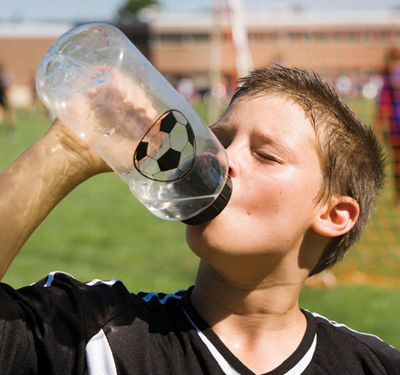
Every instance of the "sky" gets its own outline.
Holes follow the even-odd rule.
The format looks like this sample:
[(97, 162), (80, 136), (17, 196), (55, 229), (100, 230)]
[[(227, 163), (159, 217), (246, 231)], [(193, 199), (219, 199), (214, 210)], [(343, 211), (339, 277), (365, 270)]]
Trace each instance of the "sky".
[[(0, 0), (0, 21), (19, 20), (75, 20), (84, 19), (89, 21), (94, 20), (99, 20), (107, 21), (111, 20), (125, 0)], [(179, 9), (186, 10), (198, 10), (212, 2), (208, 0), (159, 0), (163, 8), (172, 11)]]
[[(0, 22), (13, 20), (24, 21), (46, 20), (47, 21), (111, 21), (119, 8), (126, 0), (0, 0)], [(282, 7), (290, 5), (299, 6), (303, 8), (320, 9), (326, 10), (349, 9), (371, 10), (392, 8), (396, 6), (400, 8), (400, 0), (296, 0), (245, 0), (241, 2), (247, 10), (257, 10), (259, 11), (268, 7)], [(170, 12), (204, 12), (210, 9), (214, 0), (159, 0), (163, 10)]]

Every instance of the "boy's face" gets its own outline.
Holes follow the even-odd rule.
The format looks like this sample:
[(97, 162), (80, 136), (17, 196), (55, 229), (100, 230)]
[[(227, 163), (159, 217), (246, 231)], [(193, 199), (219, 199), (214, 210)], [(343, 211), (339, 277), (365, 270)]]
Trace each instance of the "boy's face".
[(275, 254), (279, 257), (292, 251), (298, 251), (306, 233), (317, 216), (318, 210), (315, 199), (322, 186), (322, 174), (315, 147), (315, 133), (302, 108), (290, 101), (282, 98), (269, 96), (251, 99), (245, 98), (237, 100), (219, 121), (213, 126), (213, 130), (228, 152), (233, 188), (232, 197), (224, 211), (210, 222), (200, 225), (187, 227), (187, 236), (188, 244), (196, 254), (206, 261), (212, 261), (217, 254), (244, 255)]

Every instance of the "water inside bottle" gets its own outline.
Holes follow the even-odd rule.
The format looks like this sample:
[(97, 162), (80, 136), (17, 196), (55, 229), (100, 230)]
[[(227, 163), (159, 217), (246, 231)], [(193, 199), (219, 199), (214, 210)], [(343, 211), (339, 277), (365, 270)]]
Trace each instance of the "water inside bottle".
[(140, 200), (152, 213), (161, 218), (169, 220), (185, 220), (198, 214), (211, 205), (218, 196), (224, 185), (225, 178), (224, 174), (224, 170), (219, 159), (215, 155), (209, 154), (205, 154), (197, 156), (192, 168), (183, 178), (175, 179), (171, 174), (171, 181), (163, 182), (153, 181), (142, 176), (140, 178), (136, 175), (135, 180), (131, 181), (130, 185), (133, 192)]

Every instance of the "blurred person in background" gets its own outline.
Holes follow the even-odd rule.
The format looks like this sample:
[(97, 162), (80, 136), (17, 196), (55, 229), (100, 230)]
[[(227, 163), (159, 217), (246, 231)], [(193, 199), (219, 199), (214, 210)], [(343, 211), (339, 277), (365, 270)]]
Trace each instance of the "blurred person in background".
[(396, 48), (390, 48), (387, 53), (383, 75), (383, 85), (379, 96), (375, 122), (375, 126), (381, 135), (385, 143), (390, 147), (393, 166), (393, 172), (395, 183), (395, 188), (394, 201), (397, 206), (400, 206), (400, 50)]
[(0, 62), (0, 99), (1, 117), (0, 124), (6, 127), (7, 133), (13, 133), (15, 130), (15, 123), (13, 114), (12, 109), (9, 103), (8, 94), (9, 96), (9, 90), (12, 84), (14, 79), (11, 73), (4, 69), (4, 65)]

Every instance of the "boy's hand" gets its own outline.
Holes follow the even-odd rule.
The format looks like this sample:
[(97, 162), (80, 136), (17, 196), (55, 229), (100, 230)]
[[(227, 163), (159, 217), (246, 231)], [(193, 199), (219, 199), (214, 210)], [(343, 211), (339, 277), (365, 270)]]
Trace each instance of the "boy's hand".
[(56, 119), (44, 138), (49, 138), (49, 142), (54, 142), (64, 149), (65, 153), (70, 157), (71, 167), (74, 167), (78, 173), (77, 180), (84, 180), (97, 174), (113, 171), (104, 160), (100, 157), (96, 151), (92, 149), (89, 145), (82, 140), (71, 130), (60, 121), (61, 120)]

